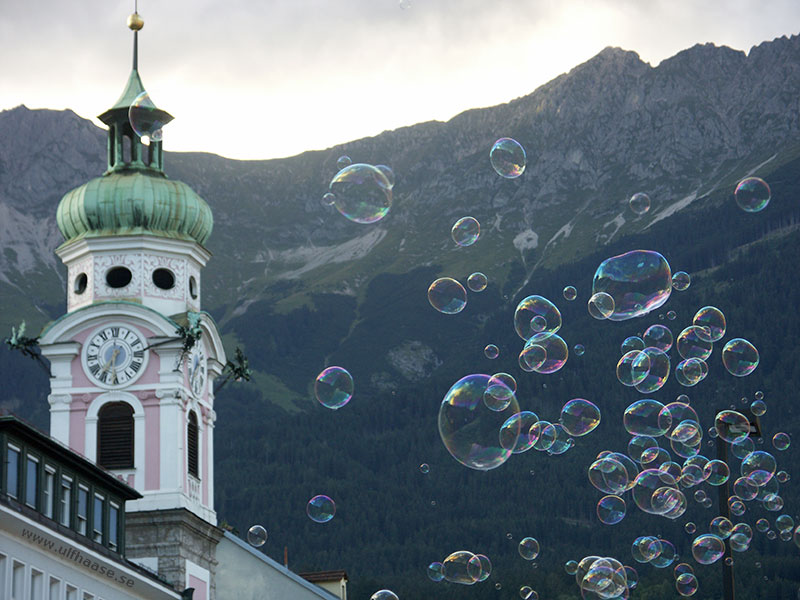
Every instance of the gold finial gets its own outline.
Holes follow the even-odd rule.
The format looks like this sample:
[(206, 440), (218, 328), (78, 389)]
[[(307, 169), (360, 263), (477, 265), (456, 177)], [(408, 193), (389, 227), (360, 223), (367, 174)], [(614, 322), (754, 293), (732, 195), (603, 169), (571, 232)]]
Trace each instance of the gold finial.
[(144, 24), (143, 20), (137, 12), (133, 12), (127, 19), (127, 27), (133, 31), (138, 31), (142, 29)]

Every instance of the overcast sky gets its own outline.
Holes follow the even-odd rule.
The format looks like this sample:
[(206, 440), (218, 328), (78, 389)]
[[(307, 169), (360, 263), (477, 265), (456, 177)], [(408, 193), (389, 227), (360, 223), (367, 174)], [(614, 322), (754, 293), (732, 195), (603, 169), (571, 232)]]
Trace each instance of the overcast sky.
[[(652, 65), (696, 43), (710, 42), (743, 50), (776, 37), (800, 33), (800, 0), (402, 0), (362, 0), (139, 0), (139, 12), (146, 24), (140, 35), (140, 74), (155, 103), (176, 117), (163, 133), (167, 150), (203, 150), (235, 158), (273, 158), (326, 147), (427, 120), (446, 120), (465, 109), (494, 105), (523, 95), (612, 45), (634, 51)], [(69, 108), (90, 119), (111, 106), (121, 92), (130, 70), (132, 35), (124, 24), (134, 0), (0, 0), (0, 110), (23, 104), (31, 108)]]

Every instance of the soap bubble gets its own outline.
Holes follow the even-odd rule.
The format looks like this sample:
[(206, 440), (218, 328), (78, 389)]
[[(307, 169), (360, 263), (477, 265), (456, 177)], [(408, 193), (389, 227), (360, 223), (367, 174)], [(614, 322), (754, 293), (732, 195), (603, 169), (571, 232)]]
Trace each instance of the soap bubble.
[(733, 524), (727, 517), (721, 516), (713, 518), (709, 526), (709, 532), (723, 539), (727, 539), (732, 534)]
[(263, 526), (259, 525), (254, 525), (249, 528), (247, 535), (247, 539), (248, 543), (255, 547), (259, 547), (263, 546), (267, 539), (267, 534), (266, 530)]
[(613, 525), (620, 522), (625, 517), (626, 511), (626, 506), (625, 501), (621, 497), (614, 495), (607, 495), (599, 500), (596, 507), (596, 512), (599, 520), (606, 525)]
[(530, 411), (523, 411), (511, 416), (502, 426), (500, 432), (500, 445), (505, 448), (512, 447), (513, 454), (520, 454), (532, 448), (538, 439), (538, 430), (533, 430), (533, 425), (539, 421), (538, 415)]
[(684, 573), (676, 578), (676, 588), (680, 596), (687, 597), (694, 595), (699, 590), (699, 585), (695, 575), (691, 573)]
[(613, 315), (615, 308), (614, 300), (609, 294), (602, 292), (598, 292), (591, 296), (587, 304), (588, 311), (591, 316), (598, 320), (603, 320), (607, 319)]
[(316, 495), (307, 503), (306, 511), (310, 519), (317, 523), (324, 523), (329, 521), (334, 517), (336, 509), (334, 501), (329, 497), (325, 495)]
[(728, 481), (730, 474), (730, 467), (723, 461), (715, 459), (709, 461), (704, 468), (704, 477), (707, 483), (713, 486), (719, 486)]
[(693, 325), (700, 327), (701, 329), (698, 333), (704, 341), (716, 342), (720, 340), (724, 337), (726, 330), (726, 320), (724, 315), (720, 309), (712, 306), (706, 306), (697, 311), (693, 319)]
[(631, 548), (633, 557), (636, 561), (644, 564), (650, 562), (656, 558), (661, 554), (663, 547), (660, 539), (653, 536), (642, 536), (635, 539)]
[(575, 398), (565, 403), (562, 408), (559, 421), (570, 436), (578, 437), (586, 435), (592, 431), (599, 425), (601, 418), (600, 410), (595, 404), (587, 400), (580, 398)]
[(576, 356), (582, 356), (585, 352), (585, 347), (581, 344), (576, 344), (573, 349), (574, 352)]
[(589, 479), (592, 485), (600, 491), (606, 494), (620, 495), (628, 489), (632, 479), (636, 476), (635, 468), (634, 466), (633, 478), (621, 460), (610, 456), (605, 456), (594, 461), (590, 466), (588, 470)]
[(519, 591), (520, 598), (522, 598), (522, 600), (530, 600), (533, 593), (533, 589), (528, 586), (522, 586)]
[(546, 358), (546, 351), (544, 347), (537, 344), (532, 345), (526, 345), (520, 353), (518, 359), (520, 368), (527, 372), (533, 372), (545, 362)]
[(776, 471), (777, 466), (775, 458), (770, 453), (763, 451), (754, 451), (749, 454), (743, 459), (740, 469), (741, 475), (750, 479), (759, 487), (763, 487), (771, 480)]
[(633, 212), (638, 215), (642, 215), (648, 212), (651, 205), (651, 201), (648, 195), (639, 191), (633, 195), (629, 200), (629, 205), (632, 211)]
[[(554, 373), (563, 367), (568, 358), (568, 347), (562, 338), (554, 333), (541, 332), (536, 334), (527, 341), (526, 348), (538, 346), (544, 350), (544, 358), (543, 362), (533, 369), (536, 373), (545, 374)], [(531, 351), (536, 358), (542, 353), (539, 351)]]
[(630, 336), (625, 339), (621, 345), (621, 351), (623, 355), (633, 350), (637, 350), (641, 351), (645, 348), (645, 344), (641, 337), (635, 336)]
[(391, 188), (393, 188), (395, 184), (395, 175), (392, 169), (388, 165), (379, 164), (375, 167), (382, 172), (386, 178)]
[(534, 560), (538, 557), (540, 550), (540, 546), (537, 540), (532, 537), (525, 537), (520, 542), (518, 546), (519, 555), (526, 560), (530, 561)]
[(678, 336), (676, 343), (677, 351), (683, 359), (696, 358), (704, 361), (709, 357), (712, 351), (712, 344), (710, 340), (711, 335), (709, 330), (694, 325), (684, 329)]
[(484, 581), (490, 577), (492, 569), (492, 565), (490, 559), (486, 555), (480, 554), (475, 554), (476, 558), (480, 561), (480, 570), (477, 581), (480, 582)]
[(557, 307), (546, 298), (536, 295), (531, 295), (520, 301), (515, 310), (514, 317), (514, 325), (516, 333), (524, 340), (528, 340), (537, 333), (555, 333), (561, 328), (562, 322), (561, 314)]
[(462, 311), (466, 305), (467, 299), (467, 293), (463, 286), (456, 280), (448, 277), (444, 277), (435, 280), (428, 289), (428, 298), (432, 307), (444, 314), (456, 314)]
[(430, 466), (426, 463), (421, 463), (419, 467), (420, 472), (424, 474), (428, 474), (430, 471)]
[(690, 534), (694, 534), (696, 530), (696, 526), (695, 523), (691, 522), (687, 522), (684, 527), (686, 533)]
[(765, 208), (771, 199), (771, 192), (769, 186), (764, 180), (757, 177), (748, 177), (739, 182), (734, 193), (735, 199), (740, 208), (747, 212), (759, 212)]
[(352, 161), (350, 157), (346, 155), (341, 155), (337, 160), (337, 169), (340, 170), (351, 165)]
[(379, 590), (371, 596), (370, 600), (399, 600), (397, 595), (393, 592), (389, 590)]
[(430, 579), (435, 582), (441, 582), (444, 578), (444, 568), (441, 562), (436, 561), (429, 564), (427, 568), (427, 574)]
[(746, 376), (753, 372), (758, 365), (759, 361), (759, 354), (756, 348), (747, 340), (740, 338), (736, 338), (727, 342), (724, 347), (722, 353), (723, 364), (728, 372), (735, 376), (740, 377)]
[[(520, 430), (512, 431), (511, 440), (506, 430), (502, 446), (499, 433), (510, 417), (520, 412), (516, 398), (512, 395), (505, 409), (497, 411), (488, 408), (485, 401), (486, 396), (493, 378), (484, 374), (474, 374), (462, 378), (452, 386), (445, 396), (440, 407), (438, 423), (440, 436), (446, 448), (459, 463), (476, 470), (489, 470), (500, 466), (511, 456)], [(498, 382), (491, 385), (498, 390), (502, 384)]]
[(487, 358), (491, 360), (496, 359), (499, 355), (499, 351), (498, 347), (494, 344), (488, 344), (484, 349), (484, 354)]
[(526, 165), (526, 156), (524, 148), (515, 140), (511, 138), (500, 138), (494, 144), (490, 151), (490, 161), (492, 166), (496, 173), (502, 177), (509, 179), (517, 178), (524, 172)]
[(614, 303), (614, 312), (608, 318), (613, 321), (621, 321), (643, 315), (663, 305), (669, 297), (672, 287), (672, 277), (670, 267), (665, 258), (656, 251), (637, 250), (609, 258), (602, 262), (595, 272), (592, 289), (592, 293), (604, 292), (612, 296)]
[(650, 362), (647, 374), (642, 381), (638, 382), (634, 387), (639, 392), (645, 394), (651, 393), (660, 389), (668, 379), (670, 371), (670, 360), (667, 354), (655, 348), (648, 347), (641, 351), (648, 356)]
[(565, 563), (564, 567), (567, 574), (572, 575), (576, 574), (578, 567), (578, 562), (574, 560), (570, 560)]
[(766, 413), (767, 407), (765, 402), (761, 400), (754, 400), (750, 406), (750, 411), (756, 416), (762, 416)]
[(690, 387), (695, 385), (703, 379), (704, 371), (703, 366), (705, 363), (701, 360), (697, 358), (690, 358), (682, 361), (676, 365), (675, 372), (676, 379), (681, 386)]
[(357, 163), (348, 166), (338, 172), (333, 178), (329, 186), (329, 191), (335, 195), (334, 205), (339, 212), (349, 220), (358, 223), (367, 224), (376, 222), (384, 218), (388, 213), (392, 204), (392, 195), (391, 186), (383, 173), (373, 165)]
[(706, 534), (696, 537), (692, 544), (692, 555), (697, 562), (704, 565), (712, 564), (722, 558), (725, 552), (725, 545), (723, 540), (716, 535), (710, 534)]
[(673, 310), (668, 310), (666, 314), (667, 319), (671, 321), (675, 320), (677, 317), (677, 312)]
[(775, 525), (779, 532), (790, 531), (794, 528), (794, 521), (791, 516), (787, 514), (783, 514), (775, 519)]
[(322, 204), (325, 206), (331, 206), (334, 204), (335, 200), (335, 195), (330, 192), (326, 192), (322, 197)]
[(467, 285), (470, 290), (474, 292), (480, 292), (486, 289), (488, 281), (487, 276), (480, 272), (473, 272), (467, 279)]
[(642, 336), (642, 340), (646, 347), (653, 347), (667, 353), (671, 348), (673, 343), (673, 335), (670, 329), (664, 325), (656, 324), (647, 328)]
[(555, 434), (553, 441), (547, 451), (549, 455), (559, 455), (564, 453), (570, 449), (574, 445), (574, 441), (564, 427), (559, 423), (553, 423), (552, 428)]
[(673, 274), (672, 279), (672, 288), (678, 291), (684, 291), (689, 288), (691, 282), (691, 278), (689, 274), (684, 271), (678, 271)]
[(568, 285), (563, 290), (563, 297), (568, 301), (574, 301), (577, 296), (577, 291), (574, 286)]
[[(751, 438), (745, 437), (737, 436), (736, 441), (731, 444), (731, 452), (737, 459), (744, 459), (749, 454), (755, 450), (755, 444)], [(711, 429), (716, 433), (716, 428)]]
[(150, 141), (157, 142), (162, 140), (162, 127), (166, 124), (165, 119), (166, 113), (157, 108), (146, 91), (144, 91), (137, 95), (129, 107), (128, 114), (129, 120), (134, 133), (141, 138), (145, 138)]
[(646, 435), (634, 435), (628, 443), (627, 450), (629, 456), (636, 462), (643, 464), (650, 462), (655, 458), (655, 454), (659, 448), (658, 443), (653, 437)]
[(344, 406), (351, 400), (354, 390), (354, 384), (353, 379), (349, 372), (345, 369), (337, 366), (332, 366), (323, 370), (316, 378), (314, 389), (317, 400), (324, 406), (331, 409), (336, 410)]
[[(512, 376), (506, 373), (499, 373), (491, 376), (487, 385), (487, 389), (483, 395), (483, 401), (486, 407), (493, 411), (498, 412), (505, 410), (514, 398), (516, 387), (516, 382)], [(519, 435), (519, 428), (517, 427), (514, 432), (515, 435)], [(513, 444), (517, 440), (508, 440)], [(503, 427), (508, 426), (505, 422)]]
[(783, 451), (789, 448), (791, 442), (789, 434), (782, 432), (778, 432), (773, 436), (772, 440), (773, 446), (776, 450)]
[(732, 444), (736, 445), (749, 436), (750, 430), (750, 424), (748, 418), (741, 413), (731, 410), (725, 410), (720, 412), (716, 415), (714, 427), (717, 433), (723, 440)]
[(481, 562), (479, 558), (471, 552), (464, 550), (451, 553), (443, 562), (444, 577), (448, 582), (466, 585), (471, 585), (477, 582), (481, 573)]
[(480, 233), (480, 225), (477, 219), (470, 216), (466, 216), (457, 220), (451, 229), (451, 237), (458, 246), (465, 247), (473, 245), (478, 240)]

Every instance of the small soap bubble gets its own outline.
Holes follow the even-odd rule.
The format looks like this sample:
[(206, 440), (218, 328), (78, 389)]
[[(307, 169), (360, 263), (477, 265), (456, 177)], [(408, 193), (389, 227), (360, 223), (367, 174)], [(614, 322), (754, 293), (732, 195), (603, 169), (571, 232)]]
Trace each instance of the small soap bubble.
[(263, 546), (267, 539), (267, 534), (266, 530), (263, 526), (259, 525), (254, 525), (249, 528), (247, 534), (247, 540), (251, 545), (255, 547), (259, 547)]
[(437, 561), (429, 564), (427, 568), (427, 574), (430, 579), (435, 582), (441, 582), (444, 578), (444, 570), (443, 563)]
[(638, 192), (633, 195), (629, 200), (629, 205), (632, 211), (633, 212), (638, 215), (643, 215), (649, 211), (651, 204), (650, 198), (646, 193)]
[(467, 286), (471, 291), (476, 292), (480, 292), (486, 289), (488, 282), (486, 275), (480, 272), (473, 272), (467, 279)]
[(623, 355), (633, 350), (641, 351), (645, 348), (645, 344), (642, 338), (637, 336), (630, 336), (625, 339), (621, 345), (621, 351)]
[(696, 527), (695, 523), (691, 522), (687, 522), (684, 527), (686, 533), (690, 534), (690, 535), (695, 533), (696, 529)]
[(426, 463), (421, 463), (419, 467), (419, 471), (424, 474), (428, 474), (430, 471), (430, 466)]
[(667, 311), (666, 316), (668, 320), (673, 321), (677, 318), (677, 314), (675, 310), (671, 310)]
[(625, 516), (626, 512), (626, 504), (623, 498), (615, 495), (607, 495), (599, 500), (596, 507), (596, 512), (599, 520), (606, 525), (613, 525), (620, 522)]
[(393, 592), (389, 590), (379, 590), (373, 594), (370, 598), (370, 600), (399, 600), (397, 595)]
[(511, 138), (500, 138), (494, 144), (490, 151), (490, 161), (492, 166), (496, 173), (502, 177), (509, 179), (513, 179), (519, 177), (524, 172), (526, 165), (526, 155), (525, 151), (519, 142)]
[(493, 360), (497, 358), (500, 354), (499, 350), (497, 346), (493, 344), (488, 344), (484, 349), (484, 354), (488, 359)]
[(734, 376), (741, 377), (747, 376), (755, 370), (759, 362), (759, 354), (756, 348), (747, 340), (740, 338), (736, 338), (727, 342), (724, 347), (722, 353), (722, 357), (723, 363), (727, 371)]
[(520, 542), (518, 546), (519, 555), (526, 560), (531, 561), (536, 559), (540, 551), (540, 547), (538, 541), (532, 537), (525, 537)]
[(352, 161), (350, 157), (346, 155), (341, 155), (337, 160), (337, 169), (340, 170), (351, 165)]
[(457, 220), (451, 229), (451, 237), (458, 246), (465, 247), (473, 245), (478, 239), (480, 235), (480, 223), (474, 217), (466, 216)]
[(431, 284), (428, 290), (428, 298), (432, 307), (443, 314), (456, 314), (462, 311), (466, 305), (467, 301), (467, 293), (463, 286), (456, 280), (448, 277), (444, 277), (436, 280)]
[(585, 347), (581, 344), (576, 344), (573, 349), (576, 356), (582, 356), (585, 352)]
[(615, 306), (613, 297), (606, 293), (602, 292), (598, 292), (591, 296), (587, 304), (589, 314), (594, 318), (598, 320), (603, 320), (607, 319), (614, 314)]
[(787, 450), (789, 447), (791, 442), (789, 434), (782, 432), (778, 432), (773, 436), (772, 440), (773, 446), (776, 450), (783, 451)]
[(393, 171), (390, 167), (386, 165), (380, 164), (375, 167), (382, 172), (386, 178), (391, 188), (393, 188), (395, 184), (395, 175)]
[(329, 497), (325, 495), (317, 495), (310, 499), (306, 507), (306, 511), (310, 519), (317, 523), (324, 523), (330, 521), (335, 515), (336, 509), (334, 501)]
[(335, 195), (330, 192), (326, 192), (322, 197), (322, 204), (325, 206), (332, 206), (335, 202)]
[(316, 377), (314, 389), (316, 398), (324, 407), (336, 410), (344, 406), (351, 400), (354, 390), (354, 385), (353, 378), (347, 370), (341, 367), (333, 366), (325, 369)]
[(691, 282), (691, 278), (689, 274), (684, 271), (678, 271), (673, 274), (672, 279), (672, 286), (674, 290), (680, 291), (684, 291), (689, 288)]
[(740, 208), (747, 212), (753, 213), (763, 210), (767, 205), (771, 198), (771, 191), (768, 184), (762, 179), (757, 177), (748, 177), (739, 182), (734, 193), (735, 199)]
[(577, 297), (577, 291), (574, 286), (568, 285), (563, 290), (563, 297), (568, 301), (574, 301)]

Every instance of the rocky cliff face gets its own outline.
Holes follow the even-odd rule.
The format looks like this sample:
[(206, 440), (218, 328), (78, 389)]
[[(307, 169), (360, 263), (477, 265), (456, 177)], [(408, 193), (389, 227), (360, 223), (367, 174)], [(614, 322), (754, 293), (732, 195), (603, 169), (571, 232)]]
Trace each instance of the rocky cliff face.
[[(166, 161), (167, 174), (190, 184), (213, 207), (216, 225), (209, 246), (215, 255), (208, 269), (206, 305), (228, 316), (239, 315), (255, 300), (269, 298), (292, 305), (314, 290), (357, 295), (377, 272), (402, 272), (421, 264), (438, 264), (457, 275), (520, 260), (530, 274), (539, 265), (553, 266), (684, 210), (690, 210), (715, 190), (732, 189), (738, 179), (752, 172), (766, 174), (796, 154), (800, 115), (800, 36), (764, 43), (747, 53), (702, 44), (684, 51), (653, 68), (633, 53), (611, 47), (526, 96), (496, 107), (468, 111), (445, 123), (425, 123), (287, 159), (264, 161), (235, 161), (208, 154), (168, 154)], [(63, 293), (62, 268), (52, 251), (61, 241), (55, 225), (55, 208), (62, 194), (104, 170), (105, 133), (70, 111), (29, 110), (23, 106), (0, 113), (0, 284), (6, 299), (5, 323), (26, 315), (39, 323), (59, 308)], [(336, 158), (346, 151), (355, 161), (390, 164), (396, 173), (395, 204), (385, 221), (368, 226), (351, 223), (319, 201), (336, 169)], [(512, 136), (527, 149), (528, 167), (521, 179), (500, 179), (489, 166), (488, 151), (496, 138)], [(452, 222), (468, 213), (482, 221), (483, 237), (473, 249), (455, 249), (448, 235)], [(642, 217), (627, 209), (627, 198), (638, 190), (649, 193), (654, 207)], [(40, 314), (36, 317), (25, 299), (32, 298)]]

